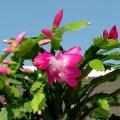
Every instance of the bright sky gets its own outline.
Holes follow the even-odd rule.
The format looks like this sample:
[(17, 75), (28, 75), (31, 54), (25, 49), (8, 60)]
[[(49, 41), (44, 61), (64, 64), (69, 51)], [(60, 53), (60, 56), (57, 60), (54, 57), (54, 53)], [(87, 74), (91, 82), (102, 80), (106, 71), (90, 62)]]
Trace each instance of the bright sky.
[(118, 28), (119, 32), (120, 30), (120, 0), (0, 0), (0, 50), (1, 50), (6, 46), (2, 44), (1, 45), (3, 39), (14, 37), (18, 34), (24, 31), (27, 31), (27, 36), (35, 36), (39, 34), (41, 29), (46, 27), (50, 28), (53, 20), (54, 16), (59, 9), (63, 8), (64, 10), (64, 16), (61, 25), (64, 25), (69, 22), (75, 22), (73, 21), (83, 20), (90, 21), (92, 24), (88, 27), (75, 32), (69, 32), (64, 34), (64, 41), (62, 42), (63, 46), (67, 49), (77, 45), (81, 46), (83, 53), (91, 43), (93, 38), (96, 36), (102, 35), (101, 34), (104, 28), (110, 29), (112, 25), (116, 24)]

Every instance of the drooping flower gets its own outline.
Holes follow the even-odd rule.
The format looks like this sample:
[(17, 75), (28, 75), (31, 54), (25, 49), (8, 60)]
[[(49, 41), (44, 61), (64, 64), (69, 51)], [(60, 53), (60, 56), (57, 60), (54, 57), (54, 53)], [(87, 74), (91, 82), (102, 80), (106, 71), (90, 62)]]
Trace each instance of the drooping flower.
[(115, 24), (110, 30), (109, 32), (105, 29), (104, 28), (103, 34), (103, 38), (106, 39), (116, 39), (114, 40), (118, 39), (118, 32)]
[(77, 66), (82, 59), (82, 55), (81, 57), (80, 52), (81, 48), (79, 47), (76, 47), (72, 48), (63, 54), (61, 51), (56, 57), (51, 54), (52, 53), (45, 52), (36, 56), (34, 60), (34, 64), (37, 68), (41, 69), (45, 69), (47, 73), (48, 79), (48, 83), (51, 84), (55, 81), (58, 81), (66, 84), (70, 86), (71, 87), (76, 87), (77, 85), (77, 79), (80, 75), (81, 71), (77, 68)]
[(41, 30), (43, 34), (47, 36), (48, 37), (52, 37), (53, 36), (53, 32), (49, 29), (47, 28), (45, 28)]
[(55, 17), (53, 22), (53, 26), (54, 28), (58, 28), (61, 22), (63, 15), (63, 9), (62, 9), (58, 11)]
[(24, 38), (24, 37), (26, 34), (26, 32), (24, 32), (19, 35), (17, 37), (13, 43), (12, 45), (15, 47), (16, 47), (21, 43)]
[(0, 74), (8, 74), (9, 75), (11, 71), (10, 70), (9, 68), (0, 66)]
[(41, 46), (45, 45), (51, 42), (51, 40), (49, 39), (42, 39), (44, 40), (40, 40), (38, 44)]

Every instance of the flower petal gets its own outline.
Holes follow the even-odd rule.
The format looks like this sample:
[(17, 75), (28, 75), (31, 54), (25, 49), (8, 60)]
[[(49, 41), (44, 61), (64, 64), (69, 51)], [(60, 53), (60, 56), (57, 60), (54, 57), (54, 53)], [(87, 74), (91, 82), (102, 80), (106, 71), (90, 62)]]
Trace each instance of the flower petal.
[(65, 69), (65, 71), (60, 73), (59, 74), (59, 81), (63, 82), (63, 83), (67, 84), (71, 87), (76, 87), (77, 85), (77, 77), (79, 77), (81, 73), (81, 71), (77, 68), (73, 68), (71, 69)]
[(65, 54), (69, 54), (67, 53), (72, 54), (80, 54), (81, 48), (78, 46), (76, 46), (72, 48), (65, 52)]
[(71, 68), (72, 67), (77, 66), (82, 59), (82, 56), (78, 54), (65, 54), (59, 53), (57, 57), (57, 59), (62, 61), (65, 68), (66, 67)]
[(52, 54), (48, 52), (43, 52), (43, 53), (38, 55), (34, 58), (34, 62), (33, 63), (36, 68), (43, 69), (47, 69), (49, 62), (50, 57), (52, 57)]

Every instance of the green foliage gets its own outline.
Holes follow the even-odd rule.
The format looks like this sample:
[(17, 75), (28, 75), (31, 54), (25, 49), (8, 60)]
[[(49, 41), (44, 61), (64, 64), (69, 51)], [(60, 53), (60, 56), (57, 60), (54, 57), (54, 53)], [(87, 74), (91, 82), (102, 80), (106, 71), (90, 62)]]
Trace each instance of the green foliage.
[(98, 60), (99, 59), (95, 59), (89, 62), (89, 66), (97, 71), (104, 71), (105, 69), (103, 64), (102, 61)]
[(73, 22), (66, 25), (62, 27), (55, 32), (55, 36), (59, 37), (60, 38), (61, 38), (64, 32), (70, 31), (74, 31), (84, 27), (88, 27), (86, 26), (90, 25), (90, 23), (85, 21), (76, 21), (78, 22)]
[(76, 21), (78, 22), (73, 22), (68, 24), (64, 26), (64, 29), (67, 31), (74, 31), (79, 29), (83, 27), (85, 27), (91, 24), (89, 23), (91, 22), (80, 21)]
[(53, 38), (51, 41), (51, 45), (52, 49), (57, 50), (59, 50), (60, 46), (61, 39), (56, 37), (57, 38)]
[(28, 54), (29, 54), (33, 47), (33, 40), (31, 39), (26, 39), (28, 40), (24, 40), (19, 47), (15, 52), (16, 53), (14, 53), (16, 57), (22, 57)]
[(8, 115), (8, 113), (5, 107), (3, 107), (0, 112), (0, 120), (8, 120), (7, 113)]
[(97, 119), (97, 120), (101, 119), (106, 120), (109, 118), (109, 112), (106, 110), (101, 108), (97, 108), (91, 113), (91, 117)]
[(101, 37), (94, 38), (94, 42), (93, 40), (94, 45), (103, 49), (108, 49), (108, 50), (119, 47), (120, 46), (120, 42), (116, 40), (111, 39), (107, 40), (106, 40)]
[(97, 102), (102, 109), (109, 110), (110, 108), (108, 107), (110, 107), (107, 100), (105, 99), (103, 99), (99, 98)]
[(35, 91), (39, 88), (41, 88), (39, 87), (43, 84), (40, 82), (36, 82), (32, 85), (31, 90), (31, 91)]
[(44, 91), (39, 90), (34, 96), (34, 97), (31, 103), (33, 111), (36, 112), (39, 110), (44, 109), (46, 105), (46, 104), (45, 100), (46, 102), (45, 95), (43, 92)]
[(107, 59), (120, 60), (120, 52), (116, 51), (117, 52), (113, 52), (107, 55), (106, 59)]
[[(76, 72), (75, 75), (78, 85), (74, 88), (69, 87), (66, 83), (71, 82), (72, 85), (73, 76), (69, 76), (74, 69), (74, 67), (68, 67), (64, 69), (60, 66), (62, 62), (58, 59), (58, 65), (56, 61), (54, 65), (50, 67), (51, 61), (49, 63), (47, 69), (42, 69), (38, 68), (31, 73), (26, 73), (21, 71), (21, 67), (22, 69), (25, 63), (26, 66), (26, 60), (33, 65), (33, 61), (36, 56), (46, 50), (38, 44), (39, 41), (45, 39), (50, 39), (51, 43), (51, 47), (47, 52), (51, 51), (51, 54), (56, 55), (58, 51), (62, 51), (64, 55), (65, 49), (61, 46), (61, 42), (63, 39), (63, 35), (65, 32), (74, 31), (89, 25), (89, 22), (83, 21), (76, 21), (78, 22), (73, 22), (66, 25), (60, 28), (52, 28), (53, 35), (52, 37), (48, 37), (43, 34), (41, 34), (36, 37), (30, 38), (24, 38), (20, 45), (16, 48), (12, 42), (9, 47), (14, 47), (15, 50), (13, 54), (9, 53), (5, 53), (0, 56), (0, 110), (1, 108), (0, 115), (0, 120), (19, 120), (17, 119), (26, 120), (79, 120), (77, 119), (83, 120), (86, 116), (90, 116), (92, 120), (94, 118), (97, 120), (105, 120), (110, 119), (109, 108), (113, 106), (120, 106), (120, 89), (115, 90), (111, 93), (106, 93), (101, 89), (102, 92), (96, 94), (95, 90), (98, 86), (102, 84), (102, 83), (115, 81), (119, 82), (120, 78), (120, 54), (119, 50), (120, 48), (120, 44), (119, 40), (109, 39), (104, 39), (102, 36), (94, 38), (93, 42), (90, 47), (86, 50), (82, 60), (77, 67), (81, 72), (80, 77)], [(88, 75), (93, 69), (97, 71), (101, 71), (112, 70), (112, 71), (104, 75), (97, 77), (90, 78), (91, 80), (87, 79)], [(54, 83), (50, 85), (48, 83), (48, 67), (50, 72), (54, 74), (56, 79), (54, 79)], [(2, 61), (7, 58), (17, 63), (17, 64), (4, 65)], [(63, 76), (63, 81), (58, 82), (61, 74), (54, 72), (53, 73), (55, 65), (61, 72)], [(9, 72), (3, 74), (3, 67), (7, 67)], [(112, 62), (111, 59), (118, 61), (116, 62)], [(69, 61), (69, 57), (67, 60), (66, 58), (63, 60)], [(49, 62), (52, 59), (47, 58)], [(44, 61), (40, 60), (40, 64)], [(42, 60), (43, 59), (47, 60), (43, 56)], [(51, 76), (51, 81), (53, 79)]]
[(0, 90), (3, 89), (4, 85), (2, 80), (0, 80)]
[(20, 97), (20, 93), (16, 87), (15, 86), (11, 86), (11, 94), (13, 94), (13, 96), (19, 98)]
[(23, 83), (22, 82), (11, 78), (6, 79), (10, 82), (8, 83), (12, 83), (17, 85), (18, 83), (19, 85)]

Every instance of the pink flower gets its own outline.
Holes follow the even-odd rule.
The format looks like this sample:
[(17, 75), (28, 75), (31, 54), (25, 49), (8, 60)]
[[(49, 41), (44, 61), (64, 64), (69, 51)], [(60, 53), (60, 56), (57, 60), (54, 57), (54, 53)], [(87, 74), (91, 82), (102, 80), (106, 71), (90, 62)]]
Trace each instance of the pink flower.
[(55, 17), (53, 22), (53, 26), (54, 28), (58, 28), (61, 22), (63, 15), (63, 9), (62, 9), (58, 11)]
[(111, 29), (109, 33), (106, 29), (104, 29), (103, 34), (103, 38), (106, 39), (116, 39), (114, 40), (118, 39), (118, 32), (116, 26), (115, 24)]
[[(77, 68), (77, 66), (82, 59), (82, 55), (81, 57), (80, 52), (81, 48), (79, 47), (76, 47), (72, 48), (63, 54), (61, 51), (56, 57), (51, 54), (52, 53), (45, 52), (36, 56), (34, 60), (34, 64), (37, 68), (42, 69), (46, 69), (47, 74), (48, 78), (48, 83), (51, 84), (56, 81), (62, 82), (70, 86), (71, 87), (76, 87), (77, 85), (77, 79), (80, 75), (81, 71)], [(44, 54), (49, 54), (48, 56)], [(36, 63), (37, 60), (37, 65)]]
[(3, 49), (4, 52), (11, 53), (15, 51), (15, 48), (11, 47), (6, 47), (8, 48)]
[(49, 29), (47, 28), (45, 28), (41, 30), (43, 34), (47, 36), (48, 37), (52, 37), (53, 36), (53, 32)]
[(10, 74), (10, 72), (11, 72), (9, 68), (3, 67), (1, 65), (0, 70), (0, 74)]
[(51, 42), (51, 40), (49, 39), (44, 39), (39, 41), (39, 45), (42, 46), (47, 44)]
[(24, 38), (24, 37), (26, 34), (26, 32), (24, 32), (19, 35), (17, 37), (13, 43), (12, 45), (15, 47), (16, 47), (21, 43)]

